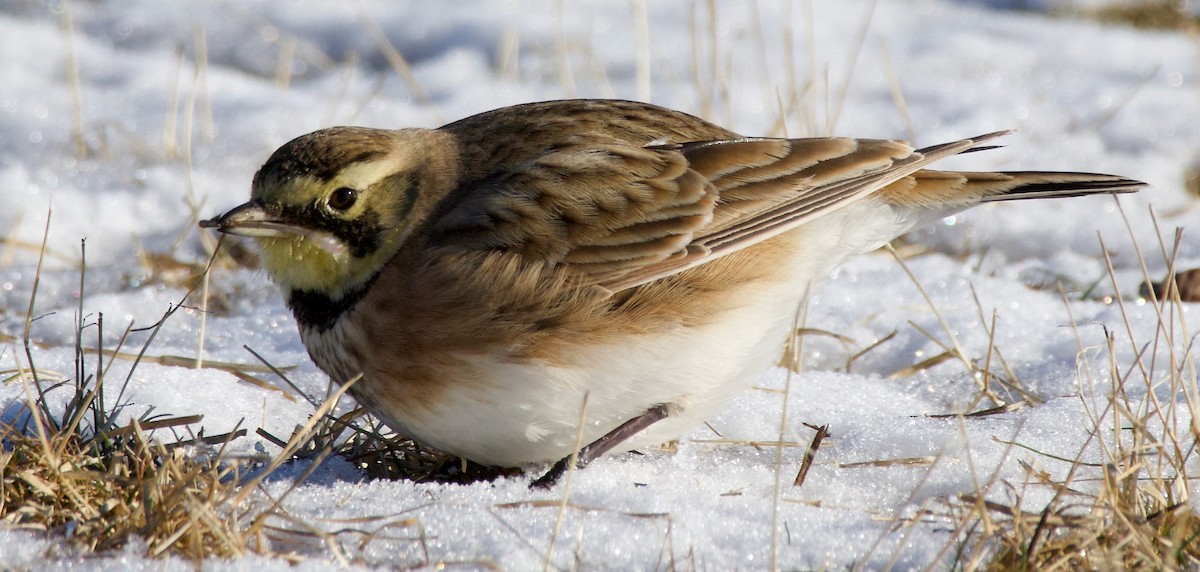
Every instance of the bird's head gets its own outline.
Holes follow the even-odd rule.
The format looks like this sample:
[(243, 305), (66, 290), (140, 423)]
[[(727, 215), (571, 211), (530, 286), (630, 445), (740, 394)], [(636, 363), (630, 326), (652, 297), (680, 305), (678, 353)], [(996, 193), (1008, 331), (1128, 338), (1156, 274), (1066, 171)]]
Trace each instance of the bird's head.
[(255, 238), (261, 247), (265, 269), (273, 281), (287, 292), (314, 292), (336, 300), (372, 279), (397, 252), (414, 227), (417, 206), (448, 174), (433, 147), (441, 141), (437, 131), (414, 129), (394, 131), (352, 127), (335, 127), (300, 136), (275, 151), (254, 177), (250, 201), (200, 225), (226, 233)]

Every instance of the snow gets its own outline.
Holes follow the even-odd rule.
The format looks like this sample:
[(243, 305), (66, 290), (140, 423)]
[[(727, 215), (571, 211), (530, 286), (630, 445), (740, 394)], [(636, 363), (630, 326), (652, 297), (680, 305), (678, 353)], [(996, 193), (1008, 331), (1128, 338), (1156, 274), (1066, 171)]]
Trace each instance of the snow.
[[(287, 498), (286, 509), (314, 527), (387, 529), (365, 547), (343, 541), (361, 566), (408, 567), (444, 562), (518, 570), (542, 567), (554, 537), (551, 563), (561, 569), (760, 569), (776, 561), (781, 568), (922, 567), (951, 559), (952, 524), (901, 521), (992, 479), (1023, 487), (1022, 460), (1062, 477), (1069, 466), (1005, 444), (1009, 440), (1064, 457), (1100, 455), (1087, 433), (1109, 390), (1102, 325), (1115, 332), (1123, 370), (1133, 352), (1119, 309), (1098, 296), (1111, 293), (1098, 233), (1113, 260), (1121, 293), (1133, 297), (1141, 280), (1137, 251), (1121, 219), (1126, 216), (1154, 277), (1165, 271), (1149, 208), (1165, 234), (1195, 218), (1195, 198), (1183, 191), (1184, 170), (1200, 149), (1195, 42), (1184, 33), (1139, 30), (1001, 9), (1004, 2), (900, 1), (787, 2), (717, 3), (715, 26), (704, 2), (647, 2), (650, 51), (641, 53), (635, 2), (405, 2), (21, 2), (0, 4), (0, 205), (0, 334), (21, 336), (47, 216), (49, 253), (37, 293), (31, 337), (52, 347), (34, 352), (40, 371), (72, 373), (80, 241), (86, 240), (85, 314), (102, 317), (108, 345), (128, 326), (147, 328), (184, 297), (185, 287), (156, 280), (137, 259), (138, 249), (203, 260), (197, 217), (207, 218), (244, 201), (254, 171), (274, 148), (297, 135), (332, 124), (427, 127), (511, 103), (568, 97), (638, 98), (710, 117), (742, 133), (906, 138), (925, 145), (1012, 127), (1004, 149), (952, 159), (946, 166), (976, 169), (1063, 169), (1113, 173), (1147, 181), (1155, 188), (1116, 202), (1109, 197), (983, 206), (913, 234), (909, 242), (929, 252), (906, 261), (939, 312), (935, 315), (899, 264), (883, 253), (844, 263), (811, 297), (806, 326), (848, 337), (806, 336), (802, 374), (773, 370), (710, 422), (682, 442), (676, 451), (606, 457), (574, 475), (562, 530), (554, 536), (557, 492), (529, 491), (527, 477), (463, 486), (369, 480), (342, 461), (330, 460)], [(202, 414), (207, 435), (246, 427), (252, 436), (234, 441), (234, 453), (278, 449), (253, 435), (256, 428), (287, 436), (313, 409), (220, 372), (142, 363), (130, 379), (128, 413)], [(287, 309), (262, 272), (219, 270), (210, 285), (230, 306), (205, 323), (204, 359), (254, 364), (245, 344), (276, 364), (297, 365), (290, 377), (309, 394), (323, 395), (326, 379), (308, 360)], [(899, 379), (890, 375), (943, 351), (920, 331), (948, 342), (941, 318), (970, 356), (984, 356), (993, 343), (1018, 379), (1046, 403), (998, 415), (965, 419), (928, 417), (980, 408), (977, 381), (955, 359)], [(29, 531), (1, 530), (0, 568), (192, 568), (182, 560), (152, 561), (136, 543), (116, 553), (86, 556)], [(150, 347), (150, 354), (195, 356), (201, 326), (198, 310), (186, 307), (168, 319)], [(204, 563), (212, 570), (323, 569), (336, 556), (314, 543), (299, 566), (260, 556)], [(60, 21), (69, 6), (86, 158), (74, 152), (69, 52)], [(802, 488), (789, 486), (813, 432), (802, 423), (831, 427)], [(371, 31), (376, 25), (407, 59), (424, 96), (396, 73)], [(1149, 342), (1156, 322), (1151, 306), (1128, 299), (1134, 341)], [(1179, 267), (1200, 266), (1200, 236), (1184, 234)], [(26, 363), (19, 341), (0, 344), (0, 372)], [(290, 466), (268, 481), (266, 490), (279, 495), (307, 468)], [(777, 447), (742, 442), (778, 442), (786, 389), (788, 441), (777, 473)], [(24, 398), (20, 382), (0, 384), (0, 411)], [(118, 360), (107, 377), (118, 390), (131, 364)], [(1049, 493), (1029, 487), (1023, 500), (1036, 511)], [(915, 464), (872, 466), (870, 461), (921, 457)], [(126, 348), (140, 349), (149, 332), (132, 333)], [(852, 361), (854, 355), (893, 332), (895, 337)], [(1056, 278), (1068, 286), (1068, 303), (1050, 286)], [(904, 97), (903, 113), (893, 98), (892, 76)], [(1147, 392), (1139, 386), (1128, 388), (1136, 404)], [(1182, 400), (1158, 387), (1159, 400)]]

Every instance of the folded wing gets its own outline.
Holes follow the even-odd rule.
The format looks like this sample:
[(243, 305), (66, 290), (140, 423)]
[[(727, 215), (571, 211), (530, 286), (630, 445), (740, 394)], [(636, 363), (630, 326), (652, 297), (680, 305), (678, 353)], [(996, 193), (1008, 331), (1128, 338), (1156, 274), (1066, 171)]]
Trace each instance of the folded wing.
[(983, 173), (931, 171), (924, 167), (949, 155), (988, 148), (981, 145), (1008, 132), (998, 132), (917, 150), (900, 141), (839, 138), (786, 139), (746, 138), (643, 147), (617, 144), (594, 146), (560, 146), (465, 191), (455, 206), (433, 223), (432, 241), (448, 247), (507, 251), (548, 263), (566, 265), (588, 282), (616, 292), (654, 281), (772, 238), (872, 194), (899, 207), (926, 208), (947, 214), (986, 201), (1130, 192), (1145, 185), (1122, 177), (1082, 173), (1032, 172)]

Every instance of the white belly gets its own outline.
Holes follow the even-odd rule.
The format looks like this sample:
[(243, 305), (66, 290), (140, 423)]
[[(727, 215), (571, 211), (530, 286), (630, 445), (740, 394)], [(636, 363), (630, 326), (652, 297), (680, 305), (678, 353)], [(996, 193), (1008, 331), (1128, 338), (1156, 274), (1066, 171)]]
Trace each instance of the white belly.
[(446, 402), (444, 415), (435, 415), (410, 428), (417, 439), (487, 464), (509, 465), (560, 459), (573, 450), (579, 425), (584, 422), (583, 444), (588, 444), (624, 422), (657, 405), (669, 404), (671, 415), (614, 449), (620, 451), (662, 443), (685, 433), (716, 412), (749, 381), (780, 356), (793, 316), (775, 303), (754, 302), (731, 312), (717, 325), (633, 338), (619, 345), (581, 347), (569, 364), (555, 367), (537, 363), (506, 363), (473, 357), (479, 371), (488, 371), (492, 381), (481, 394), (460, 393), (453, 402)]

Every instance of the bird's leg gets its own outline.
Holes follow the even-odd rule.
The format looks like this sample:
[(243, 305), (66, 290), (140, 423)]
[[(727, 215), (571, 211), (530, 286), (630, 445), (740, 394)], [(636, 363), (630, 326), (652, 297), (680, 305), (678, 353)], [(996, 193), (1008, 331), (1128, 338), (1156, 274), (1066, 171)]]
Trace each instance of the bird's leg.
[[(646, 428), (668, 416), (668, 406), (664, 404), (653, 407), (640, 415), (627, 421), (595, 441), (581, 448), (576, 455), (576, 467), (581, 468), (610, 450), (617, 445)], [(565, 473), (570, 464), (572, 456), (569, 455), (557, 462), (548, 472), (531, 483), (530, 488), (548, 488), (556, 483), (559, 478)]]

